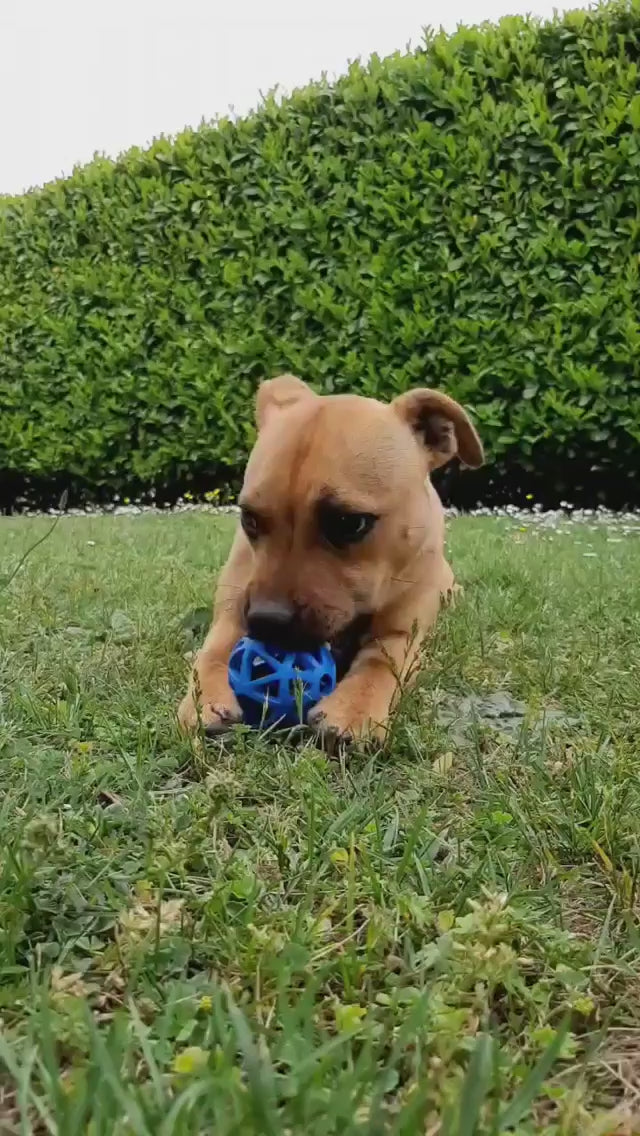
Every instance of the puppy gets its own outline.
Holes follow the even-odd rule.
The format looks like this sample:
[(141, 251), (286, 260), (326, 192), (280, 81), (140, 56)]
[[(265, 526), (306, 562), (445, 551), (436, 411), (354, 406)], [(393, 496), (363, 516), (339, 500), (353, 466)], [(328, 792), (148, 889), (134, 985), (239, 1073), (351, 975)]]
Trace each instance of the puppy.
[(399, 690), (411, 679), (422, 641), (436, 619), (442, 597), (454, 593), (454, 576), (444, 554), (444, 516), (440, 501), (429, 474), (458, 455), (466, 467), (477, 468), (484, 462), (481, 441), (462, 407), (442, 393), (426, 389), (409, 391), (388, 404), (355, 395), (319, 396), (297, 377), (285, 374), (259, 386), (256, 410), (258, 437), (247, 466), (240, 499), (240, 524), (216, 591), (212, 626), (196, 660), (189, 688), (177, 714), (183, 729), (193, 729), (200, 718), (208, 733), (223, 731), (242, 719), (242, 712), (229, 686), (227, 671), (231, 648), (244, 633), (273, 645), (302, 649), (329, 642), (338, 666), (338, 685), (309, 714), (309, 725), (329, 742), (368, 735), (384, 738)]

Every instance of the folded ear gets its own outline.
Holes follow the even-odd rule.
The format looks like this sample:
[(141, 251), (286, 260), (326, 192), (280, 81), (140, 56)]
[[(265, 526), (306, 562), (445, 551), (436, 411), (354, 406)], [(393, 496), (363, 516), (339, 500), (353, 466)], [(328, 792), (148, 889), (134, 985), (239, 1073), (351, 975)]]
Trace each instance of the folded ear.
[(256, 400), (256, 418), (258, 429), (262, 429), (272, 415), (290, 407), (303, 399), (318, 397), (302, 380), (293, 375), (285, 374), (263, 382), (258, 389)]
[(457, 454), (465, 465), (471, 468), (478, 468), (483, 464), (484, 458), (482, 443), (473, 425), (463, 408), (447, 395), (430, 389), (417, 389), (405, 393), (391, 402), (391, 407), (413, 430), (429, 452), (431, 469), (436, 469), (445, 464)]

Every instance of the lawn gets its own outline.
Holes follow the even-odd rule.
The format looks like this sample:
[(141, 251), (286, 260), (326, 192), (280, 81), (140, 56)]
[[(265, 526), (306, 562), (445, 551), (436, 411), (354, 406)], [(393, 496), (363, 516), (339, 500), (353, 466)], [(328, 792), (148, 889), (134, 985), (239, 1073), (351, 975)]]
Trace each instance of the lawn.
[(22, 555), (51, 525), (46, 519), (0, 519), (0, 1132), (156, 1136), (172, 1134), (443, 1134), (640, 1132), (640, 756), (640, 523), (575, 523), (472, 516), (451, 522), (449, 549), (466, 597), (442, 616), (417, 690), (406, 699), (386, 748), (329, 762), (308, 742), (296, 745), (240, 730), (226, 748), (181, 739), (173, 716), (234, 521), (200, 513), (63, 519), (9, 580)]

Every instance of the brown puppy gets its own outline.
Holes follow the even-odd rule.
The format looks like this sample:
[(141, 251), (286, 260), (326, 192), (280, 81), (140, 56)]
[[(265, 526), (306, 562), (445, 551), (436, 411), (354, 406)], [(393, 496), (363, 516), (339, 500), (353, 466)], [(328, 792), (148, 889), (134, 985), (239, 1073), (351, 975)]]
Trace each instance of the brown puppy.
[(424, 636), (436, 619), (442, 597), (452, 593), (455, 579), (444, 555), (444, 519), (442, 507), (428, 475), (457, 454), (468, 467), (480, 467), (484, 457), (479, 437), (461, 406), (443, 394), (423, 388), (409, 392), (387, 404), (354, 395), (319, 396), (295, 376), (285, 375), (262, 384), (257, 395), (258, 438), (248, 463), (240, 499), (241, 523), (217, 587), (213, 623), (198, 657), (187, 695), (178, 709), (183, 728), (194, 728), (199, 717), (212, 733), (241, 720), (242, 714), (228, 683), (227, 670), (231, 649), (244, 633), (270, 643), (295, 646), (331, 644), (338, 662), (338, 686), (311, 711), (310, 725), (320, 733), (346, 738), (371, 734), (383, 738), (400, 684), (409, 679)]

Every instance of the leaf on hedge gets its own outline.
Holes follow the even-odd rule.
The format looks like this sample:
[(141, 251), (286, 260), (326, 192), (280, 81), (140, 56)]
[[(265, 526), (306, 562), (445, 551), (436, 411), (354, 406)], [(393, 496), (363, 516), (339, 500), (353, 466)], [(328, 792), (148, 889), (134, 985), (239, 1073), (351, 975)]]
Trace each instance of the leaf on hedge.
[(635, 95), (631, 100), (629, 104), (629, 119), (634, 129), (640, 129), (640, 95)]

